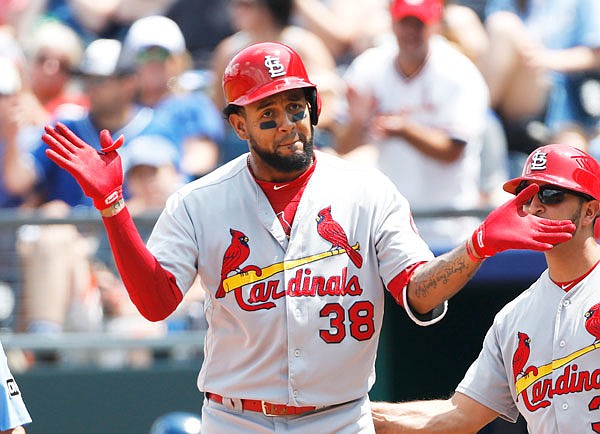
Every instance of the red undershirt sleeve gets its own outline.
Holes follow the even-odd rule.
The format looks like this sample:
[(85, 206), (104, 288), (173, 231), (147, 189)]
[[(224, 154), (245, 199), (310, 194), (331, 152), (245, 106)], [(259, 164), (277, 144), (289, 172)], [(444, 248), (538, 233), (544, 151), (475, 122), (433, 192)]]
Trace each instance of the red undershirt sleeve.
[(140, 235), (127, 208), (125, 208), (115, 216), (102, 218), (104, 224), (118, 271), (132, 301), (142, 315), (150, 321), (157, 321), (165, 319), (174, 311), (183, 298), (174, 276), (162, 267), (158, 261), (147, 248)]
[(446, 312), (447, 308), (447, 302), (444, 302), (434, 308), (429, 312), (422, 314), (412, 310), (409, 306), (406, 305), (408, 302), (405, 295), (406, 288), (410, 280), (416, 269), (427, 262), (423, 261), (412, 264), (406, 268), (390, 281), (390, 282), (387, 286), (390, 293), (394, 298), (396, 302), (402, 306), (413, 321), (420, 325), (428, 325), (433, 324), (442, 319)]
[(411, 278), (417, 268), (427, 261), (423, 261), (412, 264), (407, 267), (395, 277), (393, 278), (387, 286), (390, 293), (394, 298), (397, 303), (405, 308), (403, 298), (403, 293)]

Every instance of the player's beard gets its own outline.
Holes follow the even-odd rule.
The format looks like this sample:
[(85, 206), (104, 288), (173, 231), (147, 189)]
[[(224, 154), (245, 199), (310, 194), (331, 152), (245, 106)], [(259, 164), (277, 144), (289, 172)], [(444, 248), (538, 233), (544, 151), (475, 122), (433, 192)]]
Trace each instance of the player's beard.
[(276, 170), (283, 173), (289, 173), (307, 169), (312, 163), (314, 155), (314, 145), (313, 141), (314, 133), (310, 138), (298, 133), (298, 140), (303, 144), (303, 148), (302, 152), (295, 152), (289, 155), (279, 155), (276, 151), (272, 152), (260, 148), (252, 136), (249, 139), (249, 145), (253, 152), (264, 162)]
[[(579, 228), (579, 224), (581, 216), (581, 208), (580, 208), (575, 211), (572, 214), (567, 220), (571, 221), (575, 226), (575, 230), (573, 233), (573, 237), (578, 232)], [(562, 244), (564, 243), (560, 243), (558, 244)]]
[(576, 226), (574, 233), (579, 229), (579, 225), (578, 223), (581, 217), (581, 206), (578, 210), (573, 213), (569, 220)]

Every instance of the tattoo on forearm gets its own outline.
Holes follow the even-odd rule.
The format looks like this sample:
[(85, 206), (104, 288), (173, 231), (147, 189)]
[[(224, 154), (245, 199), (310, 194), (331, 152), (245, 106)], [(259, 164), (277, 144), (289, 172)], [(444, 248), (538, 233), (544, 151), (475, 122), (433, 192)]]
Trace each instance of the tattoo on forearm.
[(423, 270), (414, 281), (415, 297), (424, 298), (430, 296), (431, 291), (439, 290), (446, 300), (458, 292), (474, 275), (478, 267), (469, 261), (458, 251), (453, 251), (439, 257), (423, 266)]

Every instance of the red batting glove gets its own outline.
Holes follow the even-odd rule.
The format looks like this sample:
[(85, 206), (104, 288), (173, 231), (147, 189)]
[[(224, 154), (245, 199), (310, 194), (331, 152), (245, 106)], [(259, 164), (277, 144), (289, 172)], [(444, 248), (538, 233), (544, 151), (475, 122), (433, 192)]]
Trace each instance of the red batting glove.
[(46, 154), (51, 160), (71, 174), (79, 184), (86, 195), (92, 199), (97, 210), (104, 210), (122, 198), (123, 171), (120, 157), (116, 151), (123, 143), (125, 138), (121, 135), (115, 142), (107, 129), (100, 132), (101, 153), (82, 140), (66, 126), (60, 122), (54, 127), (47, 125), (42, 140), (51, 148), (46, 150)]
[(555, 245), (569, 240), (576, 228), (570, 220), (552, 220), (538, 217), (524, 211), (523, 206), (531, 200), (537, 193), (540, 187), (536, 184), (531, 184), (518, 195), (491, 212), (471, 237), (474, 253), (481, 258), (490, 257), (500, 252), (510, 249), (519, 249), (543, 251), (549, 250)]

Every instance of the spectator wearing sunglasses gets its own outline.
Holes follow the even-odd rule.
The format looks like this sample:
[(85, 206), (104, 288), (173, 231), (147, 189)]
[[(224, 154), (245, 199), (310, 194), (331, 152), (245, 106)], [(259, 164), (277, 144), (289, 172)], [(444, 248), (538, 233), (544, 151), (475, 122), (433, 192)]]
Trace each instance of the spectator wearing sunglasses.
[(526, 189), (537, 189), (537, 193), (529, 201), (521, 201), (522, 212), (549, 219), (570, 219), (576, 226), (573, 238), (544, 252), (548, 268), (533, 285), (504, 307), (496, 316), (484, 340), (481, 351), (450, 399), (410, 402), (397, 404), (380, 402), (371, 403), (378, 434), (397, 432), (424, 433), (459, 433), (476, 432), (498, 417), (515, 422), (519, 413), (526, 420), (529, 433), (580, 433), (597, 431), (600, 364), (599, 342), (600, 338), (600, 246), (594, 236), (594, 228), (600, 213), (600, 165), (593, 157), (577, 148), (559, 144), (551, 144), (539, 148), (529, 155), (521, 176), (504, 183), (504, 190), (515, 195)]
[(183, 33), (176, 22), (164, 16), (148, 16), (137, 20), (133, 23), (124, 40), (124, 52), (133, 59), (137, 84), (137, 99), (140, 104), (154, 109), (175, 134), (174, 141), (182, 153), (181, 169), (191, 179), (199, 178), (217, 166), (224, 133), (224, 126), (221, 114), (203, 87), (209, 83), (201, 83), (203, 75), (191, 69), (191, 58), (187, 49)]
[(42, 117), (40, 124), (57, 117), (74, 117), (81, 116), (90, 105), (87, 97), (77, 84), (74, 73), (82, 58), (83, 52), (83, 44), (80, 38), (71, 28), (57, 21), (45, 21), (34, 28), (25, 48), (27, 56), (26, 80), (33, 99), (29, 103), (29, 110), (39, 110)]

